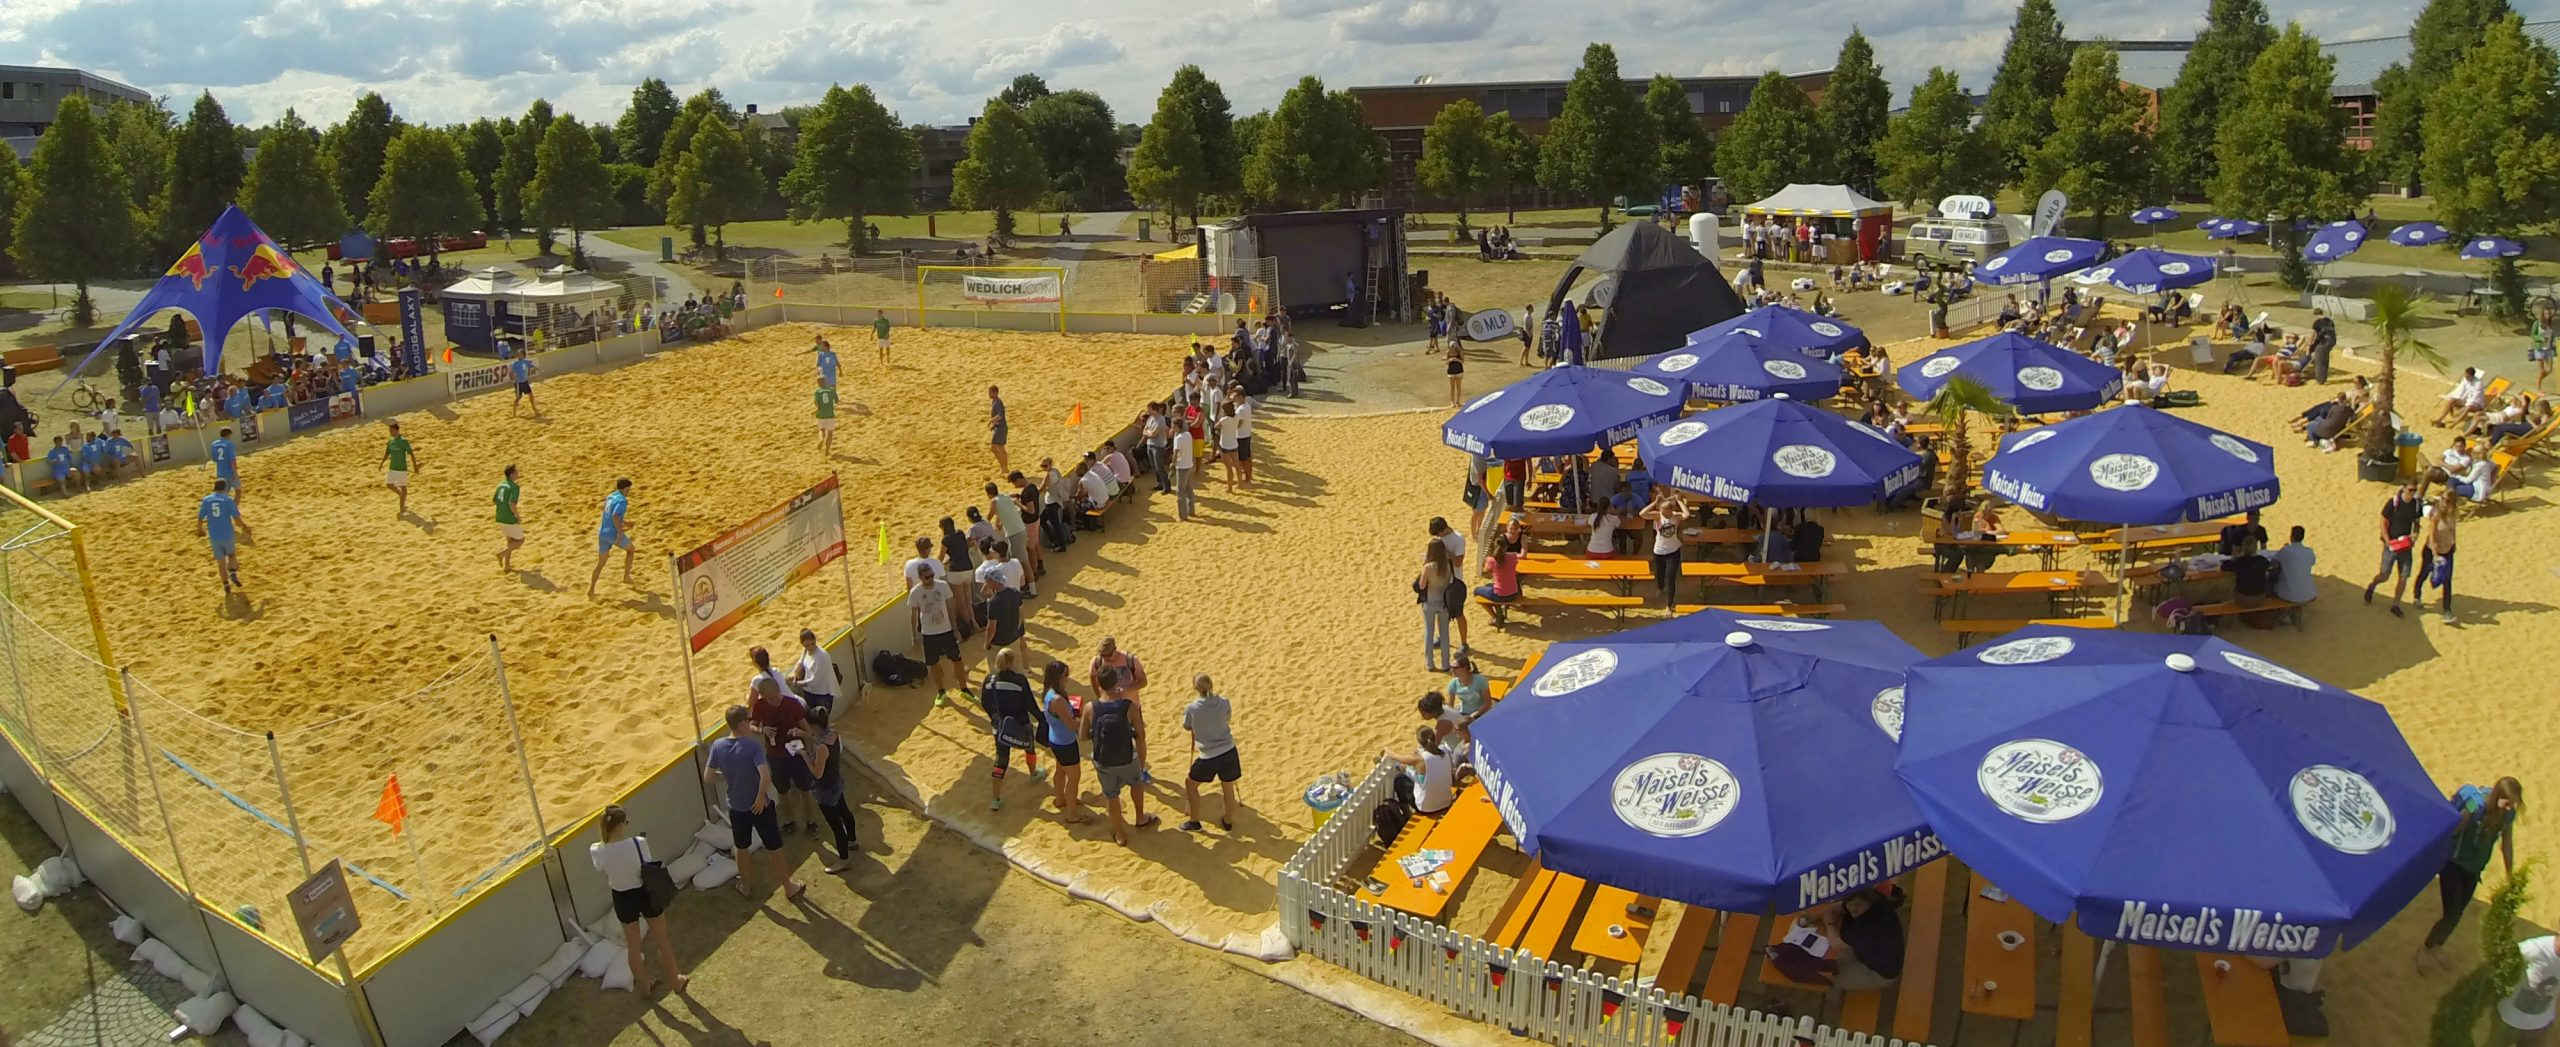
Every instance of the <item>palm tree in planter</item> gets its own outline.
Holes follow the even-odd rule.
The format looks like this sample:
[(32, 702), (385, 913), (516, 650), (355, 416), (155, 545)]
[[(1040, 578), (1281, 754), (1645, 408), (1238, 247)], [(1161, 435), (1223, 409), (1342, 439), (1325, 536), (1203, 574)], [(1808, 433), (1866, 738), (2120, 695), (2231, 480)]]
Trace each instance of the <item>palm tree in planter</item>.
[(2368, 324), (2381, 352), (2380, 372), (2374, 384), (2374, 413), (2364, 433), (2359, 460), (2359, 472), (2363, 479), (2389, 481), (2396, 477), (2395, 427), (2390, 422), (2395, 416), (2396, 367), (2403, 353), (2442, 372), (2447, 368), (2446, 358), (2431, 345), (2414, 337), (2419, 309), (2426, 297), (2401, 285), (2387, 283), (2376, 287), (2371, 297)]
[(1921, 410), (1945, 425), (1945, 438), (1948, 442), (1949, 460), (1940, 477), (1941, 485), (1938, 502), (1942, 512), (1961, 503), (1968, 489), (1973, 467), (1971, 441), (1968, 423), (1971, 415), (1978, 413), (1995, 418), (2011, 415), (2014, 409), (1977, 380), (1960, 376), (1951, 378), (1937, 389)]

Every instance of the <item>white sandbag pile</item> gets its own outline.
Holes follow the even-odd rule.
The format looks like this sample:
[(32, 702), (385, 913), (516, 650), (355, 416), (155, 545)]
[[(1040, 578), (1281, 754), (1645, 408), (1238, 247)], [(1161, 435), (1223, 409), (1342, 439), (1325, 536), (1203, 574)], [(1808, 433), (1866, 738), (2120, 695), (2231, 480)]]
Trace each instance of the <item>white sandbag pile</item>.
[(37, 911), (44, 899), (60, 897), (86, 883), (85, 878), (74, 861), (67, 856), (57, 856), (40, 862), (30, 874), (13, 877), (11, 881), (11, 897), (21, 909), (30, 912)]

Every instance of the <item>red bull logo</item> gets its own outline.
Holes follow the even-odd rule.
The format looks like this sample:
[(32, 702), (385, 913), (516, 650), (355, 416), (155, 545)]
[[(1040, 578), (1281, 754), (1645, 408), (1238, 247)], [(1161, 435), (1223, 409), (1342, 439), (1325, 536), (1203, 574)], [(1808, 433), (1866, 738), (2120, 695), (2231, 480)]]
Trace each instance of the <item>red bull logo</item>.
[(240, 265), (229, 267), (232, 274), (240, 280), (242, 292), (247, 292), (263, 279), (288, 279), (297, 272), (295, 264), (274, 247), (261, 243), (254, 247), (250, 256)]
[(203, 254), (201, 243), (191, 243), (185, 253), (165, 272), (164, 276), (182, 276), (188, 278), (196, 291), (201, 291), (209, 274)]

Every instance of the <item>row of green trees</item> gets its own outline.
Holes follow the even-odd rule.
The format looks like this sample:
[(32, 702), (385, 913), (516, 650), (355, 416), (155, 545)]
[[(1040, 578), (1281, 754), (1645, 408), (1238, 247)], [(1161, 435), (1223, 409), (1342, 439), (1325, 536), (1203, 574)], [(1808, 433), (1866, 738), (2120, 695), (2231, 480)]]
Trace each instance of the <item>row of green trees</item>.
[(1220, 85), (1195, 65), (1184, 65), (1160, 93), (1150, 121), (1140, 130), (1127, 170), (1128, 189), (1135, 201), (1196, 219), (1204, 204), (1235, 209), (1280, 209), (1344, 204), (1379, 186), (1385, 173), (1386, 147), (1366, 122), (1358, 103), (1346, 90), (1328, 90), (1318, 77), (1301, 77), (1272, 109), (1236, 118)]

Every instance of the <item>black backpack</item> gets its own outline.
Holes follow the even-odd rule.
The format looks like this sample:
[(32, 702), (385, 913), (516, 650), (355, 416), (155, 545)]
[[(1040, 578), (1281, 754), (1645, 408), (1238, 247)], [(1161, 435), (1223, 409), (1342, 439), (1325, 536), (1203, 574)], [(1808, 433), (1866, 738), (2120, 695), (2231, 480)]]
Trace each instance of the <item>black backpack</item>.
[(1392, 796), (1381, 801), (1377, 807), (1373, 808), (1371, 818), (1373, 835), (1381, 849), (1392, 847), (1396, 838), (1414, 815), (1414, 809), (1400, 798)]
[(1104, 700), (1094, 704), (1091, 728), (1093, 739), (1093, 759), (1098, 766), (1111, 767), (1128, 765), (1135, 761), (1134, 733), (1129, 716), (1129, 700)]
[(871, 668), (874, 675), (882, 685), (892, 687), (905, 687), (920, 680), (925, 676), (926, 667), (923, 663), (894, 651), (883, 649), (875, 653), (871, 661)]

